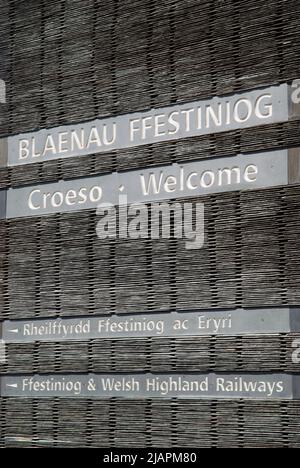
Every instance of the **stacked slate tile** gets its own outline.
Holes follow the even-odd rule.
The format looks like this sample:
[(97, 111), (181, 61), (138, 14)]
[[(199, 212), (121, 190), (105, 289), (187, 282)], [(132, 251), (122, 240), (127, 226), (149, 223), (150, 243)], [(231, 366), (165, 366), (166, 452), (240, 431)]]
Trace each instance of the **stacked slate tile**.
[[(7, 82), (7, 104), (0, 106), (0, 137), (154, 108), (288, 82), (300, 77), (299, 1), (293, 0), (85, 0), (0, 0), (0, 78)], [(94, 210), (0, 221), (0, 320), (105, 314), (212, 309), (233, 309), (241, 307), (296, 306), (300, 304), (300, 186), (294, 185), (263, 190), (212, 195), (192, 200), (205, 202), (206, 218), (205, 247), (200, 250), (185, 250), (184, 240), (125, 240), (119, 239), (99, 240), (96, 235), (97, 216)], [(1, 397), (0, 402), (0, 447), (300, 447), (300, 402), (292, 401), (147, 400), (27, 399)], [(7, 362), (0, 365), (0, 375), (16, 374), (146, 372), (211, 372), (300, 373), (300, 366), (291, 362), (292, 341), (300, 335), (283, 333), (261, 336), (113, 339), (78, 342), (17, 344), (7, 344)], [(252, 151), (300, 146), (300, 120), (290, 122), (121, 150), (101, 154), (0, 169), (0, 188), (7, 188), (135, 169)]]

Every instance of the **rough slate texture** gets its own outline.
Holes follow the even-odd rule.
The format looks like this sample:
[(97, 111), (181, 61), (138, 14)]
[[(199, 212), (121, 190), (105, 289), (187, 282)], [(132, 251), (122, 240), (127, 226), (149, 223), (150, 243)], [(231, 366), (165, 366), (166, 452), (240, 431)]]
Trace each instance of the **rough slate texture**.
[[(8, 104), (0, 108), (0, 136), (145, 109), (289, 81), (300, 77), (300, 2), (295, 0), (52, 0), (0, 0), (0, 79), (7, 80)], [(206, 245), (202, 251), (186, 251), (182, 241), (99, 241), (95, 234), (96, 216), (93, 211), (5, 222), (0, 222), (0, 315), (2, 319), (48, 316), (206, 308), (300, 305), (300, 186), (259, 191), (202, 197), (206, 207)], [(186, 401), (124, 401), (23, 400), (2, 398), (0, 404), (0, 446), (93, 446), (300, 447), (300, 402)], [(106, 340), (76, 343), (8, 345), (8, 363), (0, 367), (1, 373), (145, 371), (168, 372), (172, 371), (299, 372), (300, 366), (291, 363), (291, 344), (295, 336), (283, 334), (262, 337)], [(0, 187), (20, 185), (184, 161), (239, 152), (300, 145), (300, 121), (119, 151), (111, 153), (0, 170)]]

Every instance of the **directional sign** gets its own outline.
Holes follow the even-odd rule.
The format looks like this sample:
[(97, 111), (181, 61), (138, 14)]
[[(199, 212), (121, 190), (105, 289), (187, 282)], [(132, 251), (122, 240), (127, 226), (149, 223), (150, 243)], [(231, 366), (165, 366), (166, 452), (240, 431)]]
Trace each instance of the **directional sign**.
[(38, 131), (19, 135), (11, 136), (7, 139), (5, 158), (10, 166), (22, 165), (111, 151), (123, 148), (128, 148), (198, 136), (241, 129), (287, 121), (298, 114), (298, 107), (293, 105), (291, 85), (283, 84), (278, 86), (274, 86), (183, 104), (120, 116), (94, 120), (94, 121), (48, 129), (42, 129)]
[(212, 158), (186, 163), (105, 175), (62, 181), (53, 183), (28, 186), (0, 191), (0, 216), (8, 218), (19, 218), (29, 216), (37, 216), (96, 208), (100, 205), (107, 204), (117, 205), (123, 204), (126, 196), (126, 204), (157, 202), (179, 198), (198, 197), (218, 193), (237, 191), (262, 189), (270, 187), (277, 187), (300, 182), (300, 150), (296, 149), (268, 151), (261, 153), (242, 154), (229, 157)]

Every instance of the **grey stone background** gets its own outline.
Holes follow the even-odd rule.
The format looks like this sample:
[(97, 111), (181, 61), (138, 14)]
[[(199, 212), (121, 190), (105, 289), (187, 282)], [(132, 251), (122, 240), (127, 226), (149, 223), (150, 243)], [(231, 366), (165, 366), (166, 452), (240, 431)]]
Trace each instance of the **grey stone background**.
[[(7, 84), (7, 106), (0, 108), (0, 136), (156, 107), (284, 82), (300, 77), (299, 1), (289, 0), (163, 0), (53, 0), (0, 0), (0, 76)], [(212, 308), (293, 305), (300, 304), (300, 186), (202, 197), (206, 207), (206, 245), (202, 251), (186, 251), (182, 241), (99, 241), (95, 235), (96, 216), (94, 211), (0, 222), (0, 313), (2, 319), (65, 315)], [(0, 446), (95, 446), (300, 447), (300, 402), (190, 401), (103, 401), (27, 400), (2, 398), (0, 405)], [(155, 371), (299, 372), (299, 366), (291, 363), (291, 344), (296, 334), (259, 337), (120, 340), (94, 340), (87, 343), (41, 343), (7, 346), (8, 362), (0, 367), (1, 373)], [(94, 156), (0, 170), (1, 188), (165, 164), (239, 152), (300, 146), (300, 121), (125, 150)]]

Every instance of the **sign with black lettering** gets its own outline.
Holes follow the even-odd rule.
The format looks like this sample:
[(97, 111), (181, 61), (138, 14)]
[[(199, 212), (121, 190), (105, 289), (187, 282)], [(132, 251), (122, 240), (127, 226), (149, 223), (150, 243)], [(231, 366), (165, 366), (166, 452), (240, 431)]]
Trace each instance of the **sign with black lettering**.
[(101, 204), (110, 204), (114, 205), (125, 204), (143, 203), (189, 197), (197, 197), (210, 194), (242, 190), (250, 190), (281, 186), (300, 181), (300, 173), (299, 169), (300, 150), (279, 150), (260, 153), (244, 154), (228, 157), (208, 159), (187, 163), (148, 169), (144, 169), (123, 173), (115, 173), (102, 176), (62, 181), (54, 183), (8, 189), (6, 197), (0, 190), (0, 203), (6, 203), (6, 218), (17, 218), (29, 216), (36, 216), (87, 209), (96, 208)]
[(287, 400), (300, 399), (300, 376), (296, 375), (282, 374), (194, 374), (125, 374), (49, 375), (7, 376), (1, 377), (1, 397), (42, 398), (86, 398), (93, 399), (116, 398), (136, 399), (153, 398), (168, 399), (172, 398), (187, 399), (241, 399), (264, 400)]
[(119, 149), (192, 137), (288, 121), (294, 115), (295, 109), (292, 105), (291, 94), (292, 88), (287, 84), (256, 90), (179, 105), (155, 109), (149, 111), (115, 117), (100, 119), (90, 122), (47, 129), (15, 136), (11, 136), (6, 139), (6, 146), (0, 144), (0, 160), (7, 161), (8, 166), (15, 166), (111, 151)]
[(280, 308), (264, 308), (260, 309), (212, 310), (193, 312), (175, 312), (151, 314), (117, 315), (93, 317), (59, 318), (48, 318), (36, 320), (4, 321), (2, 325), (2, 339), (7, 343), (16, 343), (42, 341), (51, 342), (98, 339), (114, 339), (156, 337), (173, 337), (223, 335), (267, 334), (296, 332), (300, 332), (300, 309)]

